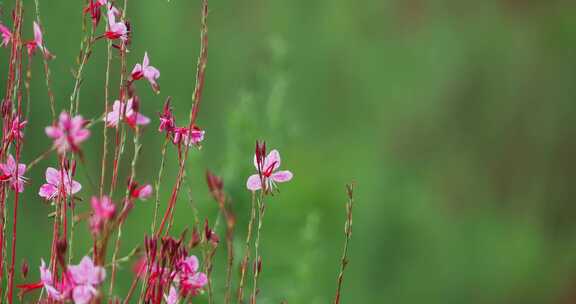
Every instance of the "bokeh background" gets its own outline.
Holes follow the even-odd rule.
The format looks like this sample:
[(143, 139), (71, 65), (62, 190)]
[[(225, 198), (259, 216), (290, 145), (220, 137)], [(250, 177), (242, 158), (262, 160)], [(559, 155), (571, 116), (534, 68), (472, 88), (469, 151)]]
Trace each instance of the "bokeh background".
[[(282, 166), (295, 172), (294, 181), (281, 185), (281, 193), (269, 200), (263, 231), (263, 265), (261, 303), (328, 303), (333, 298), (343, 242), (345, 183), (357, 181), (354, 230), (343, 294), (343, 303), (576, 303), (576, 161), (576, 125), (576, 2), (567, 0), (382, 0), (378, 1), (324, 0), (258, 0), (238, 1), (210, 0), (209, 29), (210, 42), (206, 86), (198, 123), (208, 132), (201, 150), (190, 153), (192, 203), (213, 223), (218, 209), (206, 190), (203, 173), (208, 167), (223, 176), (238, 222), (236, 253), (241, 253), (251, 196), (245, 188), (245, 178), (252, 173), (252, 156), (255, 139), (262, 139), (282, 153)], [(172, 96), (179, 123), (188, 119), (199, 41), (200, 0), (131, 0), (127, 10), (134, 34), (128, 61), (131, 68), (148, 51), (152, 64), (161, 70), (161, 93), (155, 96), (145, 82), (137, 83), (143, 113), (155, 119), (143, 136), (144, 147), (137, 169), (139, 182), (153, 182), (157, 174), (163, 137), (156, 131), (156, 115), (167, 96)], [(55, 0), (39, 2), (47, 47), (58, 57), (50, 63), (58, 109), (68, 108), (81, 35), (81, 1)], [(46, 167), (57, 165), (53, 155), (27, 174), (31, 178), (20, 211), (17, 253), (31, 264), (33, 278), (41, 257), (49, 257), (50, 232), (49, 207), (36, 195)], [(23, 156), (29, 162), (51, 145), (42, 128), (50, 123), (48, 102), (40, 57), (32, 63), (31, 112)], [(85, 70), (80, 109), (84, 117), (95, 118), (103, 112), (106, 43), (99, 41)], [(95, 125), (91, 139), (83, 147), (88, 161), (77, 173), (84, 186), (79, 212), (88, 212), (87, 199), (95, 192), (88, 179), (99, 179), (102, 123)], [(125, 227), (120, 256), (125, 255), (149, 234), (153, 205), (152, 201), (137, 204)], [(175, 233), (193, 224), (192, 206), (184, 190), (177, 204)], [(75, 260), (88, 251), (90, 241), (86, 221), (80, 221), (74, 241)], [(170, 148), (167, 175), (161, 195), (164, 208), (176, 173), (176, 151)], [(221, 247), (215, 269), (217, 301), (222, 301), (225, 246)], [(124, 265), (120, 274), (119, 294), (126, 293), (132, 276), (129, 263)], [(25, 36), (31, 37), (35, 2), (26, 0)], [(113, 57), (112, 98), (117, 96), (119, 59)], [(3, 22), (10, 25), (10, 1), (3, 1)], [(0, 49), (0, 69), (7, 71), (8, 50)], [(205, 295), (194, 300), (204, 304)], [(131, 157), (130, 144), (124, 155)]]

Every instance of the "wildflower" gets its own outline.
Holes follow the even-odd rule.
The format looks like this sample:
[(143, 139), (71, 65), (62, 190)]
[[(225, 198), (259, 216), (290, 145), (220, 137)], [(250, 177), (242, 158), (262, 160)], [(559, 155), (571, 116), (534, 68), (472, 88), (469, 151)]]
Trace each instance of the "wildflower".
[(151, 85), (154, 91), (157, 93), (159, 92), (159, 86), (156, 81), (160, 76), (159, 70), (149, 64), (149, 60), (147, 52), (145, 52), (144, 57), (142, 64), (136, 64), (132, 71), (131, 75), (133, 80), (138, 80), (144, 78), (146, 78)]
[(90, 228), (93, 234), (97, 234), (101, 232), (106, 222), (113, 218), (116, 213), (116, 206), (112, 202), (110, 198), (104, 195), (100, 200), (96, 197), (92, 197), (91, 201), (91, 205), (93, 213), (90, 219)]
[(138, 102), (134, 98), (130, 98), (126, 103), (116, 100), (113, 105), (111, 112), (107, 113), (105, 120), (108, 127), (116, 127), (120, 121), (120, 117), (123, 116), (125, 121), (134, 129), (137, 125), (147, 125), (151, 120), (138, 112)]
[(70, 283), (65, 274), (63, 274), (62, 282), (54, 282), (52, 272), (47, 268), (44, 260), (42, 258), (40, 269), (40, 282), (20, 285), (17, 287), (23, 290), (23, 294), (39, 288), (43, 288), (46, 292), (49, 298), (55, 301), (62, 301), (66, 299), (72, 287)]
[(0, 23), (0, 34), (2, 37), (2, 41), (0, 44), (0, 46), (5, 47), (9, 44), (12, 38), (12, 34), (10, 30), (7, 27)]
[(95, 266), (91, 258), (87, 256), (85, 256), (78, 265), (72, 265), (68, 266), (67, 270), (74, 285), (72, 292), (72, 298), (75, 304), (89, 304), (93, 297), (98, 294), (97, 287), (104, 281), (106, 274), (105, 269), (99, 266)]
[(175, 287), (171, 285), (170, 290), (168, 295), (164, 295), (164, 298), (167, 304), (178, 304), (179, 302), (179, 295)]
[(47, 183), (42, 185), (39, 191), (39, 195), (47, 200), (51, 200), (57, 196), (59, 191), (62, 191), (64, 195), (72, 195), (76, 193), (81, 190), (81, 184), (76, 181), (72, 180), (68, 172), (64, 170), (60, 171), (50, 167), (46, 171), (46, 179)]
[(159, 132), (168, 131), (166, 132), (170, 133), (174, 130), (175, 126), (175, 119), (170, 106), (170, 99), (168, 99), (165, 103), (164, 107), (163, 108), (163, 112), (159, 114), (160, 120)]
[(0, 177), (0, 181), (5, 181), (9, 182), (12, 189), (21, 193), (24, 189), (24, 183), (26, 182), (26, 178), (23, 176), (26, 170), (26, 164), (19, 164), (17, 165), (15, 160), (12, 155), (9, 155), (5, 164), (0, 164), (0, 170), (2, 174)]
[(105, 37), (111, 40), (120, 39), (123, 41), (128, 41), (128, 28), (125, 22), (119, 21), (121, 22), (116, 22), (116, 16), (120, 14), (117, 9), (111, 5), (109, 5), (107, 14), (108, 18), (108, 29), (105, 33)]
[(39, 25), (35, 22), (33, 24), (34, 35), (34, 39), (33, 40), (26, 43), (27, 50), (29, 56), (33, 56), (35, 54), (36, 50), (36, 49), (40, 49), (46, 58), (49, 59), (53, 57), (52, 55), (47, 49), (44, 45), (43, 40), (43, 35)]
[(23, 130), (27, 123), (27, 121), (21, 121), (21, 119), (19, 116), (15, 116), (15, 117), (12, 121), (12, 122), (8, 135), (8, 141), (18, 140), (22, 140), (24, 136)]
[(45, 131), (48, 136), (54, 140), (54, 145), (60, 154), (70, 150), (74, 152), (79, 151), (79, 144), (84, 141), (89, 137), (90, 131), (84, 127), (87, 123), (80, 114), (72, 118), (70, 116), (67, 112), (62, 112), (59, 117), (58, 125), (46, 127)]
[(131, 190), (130, 191), (130, 196), (135, 199), (135, 198), (143, 200), (145, 200), (151, 196), (153, 189), (152, 191), (152, 186), (149, 184), (144, 185), (139, 187), (137, 183), (132, 183), (130, 186)]
[(177, 264), (179, 265), (178, 269), (179, 269), (174, 279), (179, 285), (180, 290), (183, 295), (195, 295), (199, 293), (200, 289), (204, 287), (207, 283), (207, 278), (206, 274), (202, 272), (198, 272), (199, 262), (196, 256), (192, 255), (181, 259), (182, 260)]
[(185, 127), (175, 127), (173, 130), (173, 143), (177, 145), (183, 144), (186, 145), (198, 145), (204, 138), (205, 131), (195, 126), (191, 128)]
[(277, 183), (290, 181), (294, 175), (290, 171), (286, 170), (280, 171), (276, 171), (280, 166), (280, 153), (276, 150), (272, 150), (264, 159), (265, 149), (261, 149), (259, 152), (257, 148), (257, 152), (254, 158), (254, 164), (258, 172), (259, 173), (250, 176), (247, 181), (247, 188), (252, 191), (256, 191), (262, 189), (262, 184), (264, 184), (264, 191), (268, 191), (274, 189)]

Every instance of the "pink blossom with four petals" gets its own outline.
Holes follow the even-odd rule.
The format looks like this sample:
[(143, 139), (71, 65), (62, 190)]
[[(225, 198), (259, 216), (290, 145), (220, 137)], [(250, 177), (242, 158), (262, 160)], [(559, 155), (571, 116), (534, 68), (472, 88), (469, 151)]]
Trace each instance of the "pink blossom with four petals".
[(72, 292), (72, 298), (75, 304), (89, 304), (93, 297), (98, 295), (97, 287), (104, 281), (106, 275), (105, 268), (95, 265), (90, 257), (85, 256), (78, 265), (70, 265), (67, 270), (74, 285)]
[(199, 128), (194, 126), (193, 128), (183, 127), (175, 127), (173, 130), (173, 143), (177, 145), (183, 144), (186, 145), (197, 145), (204, 140), (205, 131)]
[(204, 287), (207, 283), (207, 278), (206, 274), (202, 272), (198, 272), (199, 264), (198, 258), (193, 255), (187, 257), (182, 259), (178, 264), (178, 269), (179, 269), (173, 281), (177, 282), (181, 292), (184, 295), (194, 295), (198, 294), (199, 290)]
[(121, 22), (116, 22), (116, 17), (120, 15), (118, 10), (110, 4), (108, 8), (107, 16), (108, 18), (108, 30), (104, 33), (105, 37), (111, 40), (120, 39), (123, 41), (128, 41), (128, 34), (129, 30), (125, 22), (119, 21)]
[(257, 156), (254, 156), (254, 165), (257, 170), (262, 170), (257, 174), (252, 175), (248, 178), (246, 186), (249, 190), (254, 191), (262, 189), (262, 181), (264, 184), (264, 191), (273, 190), (277, 183), (286, 182), (291, 180), (293, 176), (292, 172), (287, 170), (277, 171), (280, 166), (281, 161), (279, 152), (276, 150), (272, 150), (265, 158), (259, 167)]
[(68, 172), (62, 170), (63, 172), (53, 168), (49, 167), (46, 171), (46, 179), (47, 183), (42, 185), (39, 191), (39, 195), (44, 198), (48, 200), (52, 200), (57, 196), (59, 191), (63, 191), (64, 195), (71, 195), (75, 194), (81, 190), (81, 184), (76, 181), (71, 179)]
[(132, 71), (131, 75), (133, 80), (138, 80), (144, 78), (146, 78), (151, 85), (154, 91), (157, 92), (159, 91), (159, 87), (156, 81), (160, 76), (160, 71), (154, 67), (149, 64), (149, 60), (147, 52), (145, 52), (144, 57), (142, 64), (136, 64)]
[(9, 44), (12, 38), (12, 34), (10, 30), (4, 25), (0, 23), (0, 34), (2, 38), (2, 43), (1, 41), (0, 46), (5, 47)]
[(0, 165), (0, 170), (2, 174), (0, 177), (0, 181), (9, 182), (12, 189), (21, 193), (24, 191), (24, 183), (26, 182), (26, 178), (23, 176), (26, 170), (26, 164), (20, 164), (16, 165), (16, 161), (12, 155), (8, 155), (6, 163)]
[(137, 102), (134, 101), (134, 98), (130, 98), (126, 103), (116, 100), (113, 105), (111, 112), (107, 113), (105, 120), (108, 127), (117, 127), (120, 121), (123, 113), (124, 119), (130, 126), (134, 128), (138, 125), (146, 125), (150, 122), (149, 118), (139, 113), (138, 110)]
[(74, 152), (79, 151), (79, 144), (87, 139), (90, 135), (90, 131), (85, 128), (87, 122), (80, 114), (72, 118), (67, 112), (62, 112), (59, 117), (58, 123), (54, 126), (46, 127), (45, 131), (48, 137), (52, 138), (54, 141), (54, 145), (60, 154), (64, 153), (68, 151), (72, 151)]

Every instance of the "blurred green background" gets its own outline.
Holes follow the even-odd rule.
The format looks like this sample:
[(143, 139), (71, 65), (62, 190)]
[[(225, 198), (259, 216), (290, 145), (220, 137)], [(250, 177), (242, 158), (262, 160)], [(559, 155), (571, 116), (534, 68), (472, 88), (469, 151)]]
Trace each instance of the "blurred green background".
[[(215, 220), (217, 209), (206, 188), (203, 173), (208, 167), (223, 176), (238, 222), (236, 253), (241, 254), (251, 195), (245, 188), (246, 177), (253, 173), (252, 160), (255, 139), (262, 139), (282, 153), (282, 167), (294, 171), (294, 180), (281, 186), (281, 193), (269, 200), (262, 236), (263, 264), (261, 303), (328, 303), (333, 298), (343, 241), (345, 184), (355, 179), (358, 185), (349, 266), (344, 282), (343, 303), (576, 303), (576, 195), (575, 128), (576, 100), (576, 2), (565, 0), (496, 0), (474, 1), (448, 0), (314, 0), (262, 0), (232, 1), (210, 0), (209, 27), (210, 42), (206, 86), (198, 123), (208, 132), (201, 151), (193, 151), (190, 161), (192, 197), (203, 218)], [(157, 175), (163, 138), (157, 131), (157, 114), (167, 96), (172, 96), (179, 124), (186, 121), (191, 102), (199, 40), (200, 0), (130, 1), (127, 12), (134, 32), (128, 60), (130, 69), (148, 51), (152, 65), (160, 69), (161, 94), (155, 96), (144, 81), (136, 85), (144, 114), (155, 119), (144, 132), (142, 154), (137, 168), (138, 182), (153, 182)], [(81, 34), (81, 1), (39, 1), (48, 49), (58, 57), (51, 62), (52, 84), (59, 110), (68, 107)], [(47, 166), (57, 166), (53, 156), (28, 173), (30, 180), (20, 212), (18, 254), (32, 265), (34, 279), (40, 258), (48, 258), (51, 228), (47, 215), (51, 210), (36, 194)], [(42, 129), (51, 122), (40, 56), (33, 61), (31, 92), (32, 105), (23, 157), (28, 163), (51, 144)], [(103, 110), (106, 42), (99, 41), (85, 71), (79, 111), (87, 118), (96, 118)], [(121, 255), (126, 254), (149, 234), (154, 202), (138, 203), (125, 226)], [(84, 202), (95, 192), (86, 178), (99, 179), (102, 123), (95, 125), (91, 139), (83, 145), (88, 165), (78, 171)], [(177, 204), (175, 234), (192, 225), (193, 213), (184, 190)], [(161, 201), (164, 208), (177, 170), (176, 151), (171, 148)], [(90, 242), (86, 221), (81, 221), (74, 241), (75, 261), (88, 250)], [(225, 248), (222, 243), (215, 268), (217, 301), (222, 299)], [(125, 295), (132, 276), (129, 265), (123, 265), (117, 294)], [(26, 0), (25, 37), (31, 37), (34, 2)], [(112, 98), (117, 98), (119, 60), (116, 52), (113, 62)], [(10, 25), (10, 1), (3, 1), (3, 22)], [(7, 72), (8, 49), (1, 49), (0, 68)], [(87, 203), (79, 204), (80, 213), (88, 211)], [(204, 304), (205, 295), (193, 301)], [(124, 155), (131, 157), (131, 144)]]

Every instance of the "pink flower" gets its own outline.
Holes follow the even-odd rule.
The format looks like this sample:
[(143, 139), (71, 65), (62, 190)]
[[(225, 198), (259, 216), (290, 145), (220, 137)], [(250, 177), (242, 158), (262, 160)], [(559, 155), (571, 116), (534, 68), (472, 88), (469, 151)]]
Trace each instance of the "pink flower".
[(247, 181), (247, 188), (252, 191), (256, 191), (262, 189), (262, 183), (264, 183), (264, 191), (270, 191), (277, 185), (274, 183), (286, 182), (292, 180), (293, 175), (289, 170), (277, 171), (280, 166), (280, 153), (276, 150), (272, 150), (264, 159), (262, 155), (255, 155), (254, 160), (254, 164), (258, 172), (259, 173), (250, 176)]
[(10, 42), (12, 37), (12, 33), (11, 32), (7, 27), (2, 24), (0, 24), (0, 34), (2, 37), (2, 41), (0, 44), (0, 46), (6, 47)]
[(187, 127), (177, 127), (173, 129), (173, 143), (177, 145), (183, 144), (186, 145), (198, 145), (204, 138), (205, 131), (195, 126), (191, 129)]
[(43, 53), (46, 58), (48, 59), (53, 57), (50, 53), (45, 47), (43, 41), (43, 35), (41, 30), (39, 26), (35, 21), (33, 24), (34, 36), (34, 40), (30, 41), (26, 44), (28, 55), (31, 56), (35, 54), (36, 49), (40, 49)]
[(85, 256), (78, 265), (72, 265), (68, 266), (67, 270), (74, 285), (72, 292), (72, 298), (75, 304), (89, 304), (93, 297), (98, 294), (97, 287), (104, 281), (106, 274), (105, 269), (99, 266), (95, 266), (91, 258), (87, 256)]
[(131, 186), (130, 196), (133, 198), (136, 198), (141, 200), (145, 200), (150, 197), (153, 191), (152, 186), (149, 184), (144, 185), (140, 187), (139, 188), (137, 183), (133, 183)]
[(116, 22), (116, 16), (119, 15), (119, 11), (111, 5), (109, 5), (107, 14), (108, 18), (108, 29), (105, 33), (105, 37), (111, 40), (120, 39), (123, 41), (127, 41), (128, 37), (128, 28), (124, 22)]
[(204, 287), (207, 283), (207, 276), (202, 272), (198, 272), (199, 262), (196, 256), (192, 255), (182, 259), (178, 264), (178, 268), (179, 270), (176, 274), (174, 281), (177, 282), (182, 293), (182, 294), (187, 295), (189, 294), (194, 295), (198, 294), (199, 290)]
[(120, 121), (120, 117), (124, 114), (124, 119), (133, 129), (137, 125), (147, 125), (151, 120), (138, 112), (138, 102), (134, 101), (134, 98), (130, 98), (126, 103), (116, 100), (113, 105), (113, 108), (111, 112), (107, 113), (105, 120), (108, 127), (117, 127)]
[(93, 213), (90, 219), (90, 228), (93, 234), (97, 234), (101, 232), (106, 222), (113, 218), (116, 212), (116, 206), (112, 202), (109, 197), (104, 196), (100, 199), (93, 197), (91, 199), (91, 204)]
[(26, 178), (23, 176), (26, 170), (26, 164), (20, 164), (16, 165), (16, 162), (12, 155), (8, 155), (7, 162), (4, 164), (0, 164), (0, 170), (2, 174), (0, 177), (0, 181), (5, 181), (9, 182), (12, 189), (21, 193), (24, 189), (24, 183), (26, 182)]
[(89, 137), (90, 131), (84, 127), (87, 123), (80, 114), (72, 118), (70, 116), (67, 112), (62, 112), (59, 117), (58, 125), (46, 127), (45, 131), (48, 136), (54, 140), (54, 145), (57, 149), (59, 153), (64, 153), (71, 150), (71, 151), (75, 152), (79, 150), (79, 144), (84, 141)]
[(171, 285), (170, 290), (168, 295), (164, 295), (164, 298), (167, 304), (175, 304), (179, 303), (179, 296), (178, 292), (174, 286), (172, 286)]
[(63, 294), (58, 289), (54, 287), (53, 277), (51, 271), (47, 268), (44, 260), (42, 258), (41, 263), (40, 270), (40, 274), (41, 282), (49, 297), (54, 300), (59, 301), (63, 300)]
[(148, 80), (152, 87), (155, 92), (159, 92), (159, 87), (156, 81), (160, 76), (159, 70), (154, 67), (149, 65), (149, 60), (147, 52), (145, 52), (144, 57), (142, 64), (136, 64), (131, 74), (133, 80), (138, 80), (144, 77)]
[(59, 191), (62, 191), (64, 195), (72, 195), (76, 193), (81, 190), (81, 184), (76, 181), (72, 180), (68, 172), (61, 172), (53, 168), (49, 167), (46, 171), (46, 179), (47, 183), (42, 185), (39, 191), (39, 195), (44, 198), (48, 200), (52, 200), (57, 196)]

